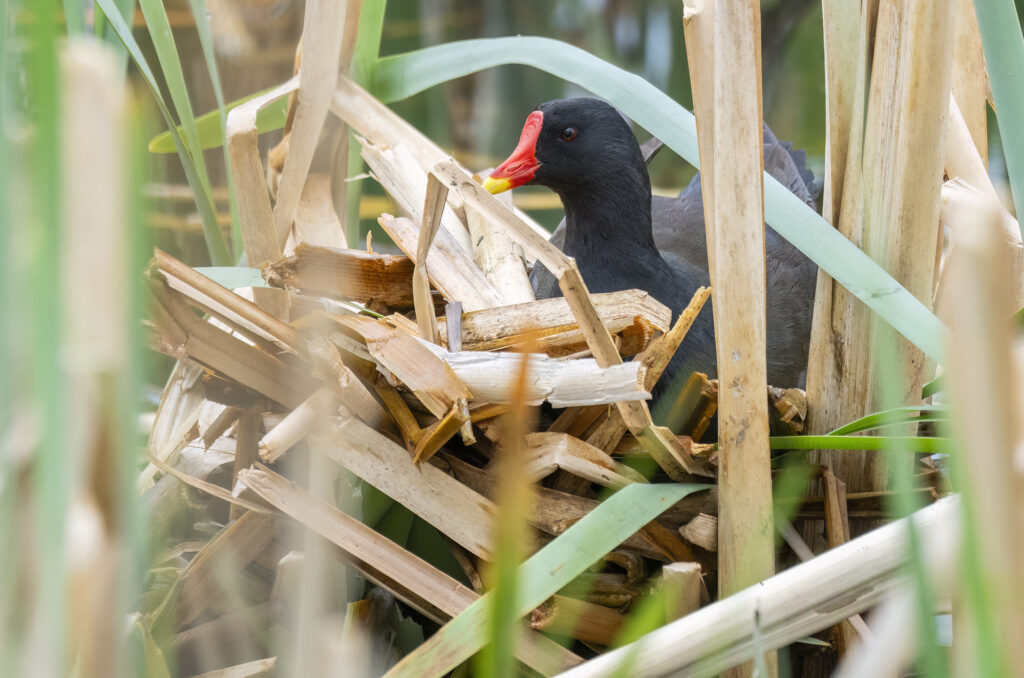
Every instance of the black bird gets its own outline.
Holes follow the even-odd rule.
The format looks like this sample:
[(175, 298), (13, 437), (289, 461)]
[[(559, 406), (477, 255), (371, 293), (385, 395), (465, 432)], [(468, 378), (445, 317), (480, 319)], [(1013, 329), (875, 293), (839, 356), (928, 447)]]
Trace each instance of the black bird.
[[(710, 284), (699, 173), (676, 198), (652, 197), (645, 158), (629, 126), (618, 111), (603, 101), (586, 97), (545, 102), (529, 115), (514, 153), (488, 177), (483, 186), (494, 194), (525, 184), (548, 186), (559, 195), (567, 217), (552, 236), (552, 242), (568, 255), (574, 257), (590, 293), (602, 293), (635, 288), (645, 290), (672, 310), (674, 321), (699, 286)], [(781, 387), (804, 386), (817, 266), (770, 228), (766, 232), (767, 332), (767, 368), (769, 384)], [(712, 313), (702, 311), (660, 381), (656, 396), (668, 385), (696, 370), (716, 376), (716, 356)], [(779, 142), (765, 125), (764, 140), (765, 169), (813, 208), (813, 176), (804, 165), (804, 155)], [(553, 275), (538, 263), (530, 277), (539, 299), (561, 295)]]

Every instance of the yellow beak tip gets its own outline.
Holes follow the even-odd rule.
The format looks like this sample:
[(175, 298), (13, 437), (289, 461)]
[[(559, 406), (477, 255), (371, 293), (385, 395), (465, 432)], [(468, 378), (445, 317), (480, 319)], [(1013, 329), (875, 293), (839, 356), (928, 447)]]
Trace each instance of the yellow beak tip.
[(490, 176), (488, 176), (482, 183), (483, 188), (492, 194), (498, 194), (506, 191), (510, 189), (511, 185), (510, 181), (506, 179), (496, 179)]

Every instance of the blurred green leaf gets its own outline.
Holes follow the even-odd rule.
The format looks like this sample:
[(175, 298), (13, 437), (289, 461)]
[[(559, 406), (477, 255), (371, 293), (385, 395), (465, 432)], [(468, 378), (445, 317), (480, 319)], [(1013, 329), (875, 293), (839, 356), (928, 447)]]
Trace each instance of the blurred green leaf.
[[(1019, 16), (1012, 0), (974, 0), (983, 45), (985, 57), (1006, 165), (1014, 201), (1018, 213), (1024, 212), (1024, 127), (1020, 123), (1024, 116), (1024, 43)], [(1024, 224), (1020, 224), (1021, 230), (1024, 235)]]
[[(214, 110), (196, 118), (200, 147), (205, 150), (224, 146), (224, 127), (219, 110)], [(287, 98), (281, 98), (266, 105), (257, 115), (257, 129), (260, 134), (283, 128), (287, 117)], [(169, 129), (150, 140), (149, 150), (154, 153), (175, 153), (175, 145), (171, 130)], [(272, 87), (234, 101), (225, 106), (225, 113), (254, 98), (270, 92)]]
[[(625, 539), (687, 495), (708, 488), (704, 485), (659, 484), (655, 485), (633, 484), (617, 492), (521, 565), (517, 613), (524, 615), (566, 585), (594, 562), (616, 547)], [(491, 594), (487, 593), (443, 627), (421, 647), (398, 664), (387, 676), (393, 678), (400, 676), (419, 677), (447, 672), (482, 648), (487, 638), (487, 615), (491, 602)]]
[(870, 414), (834, 430), (827, 435), (833, 436), (854, 433), (904, 423), (915, 423), (941, 421), (947, 420), (950, 414), (947, 407), (935, 405), (921, 405), (895, 408)]
[[(132, 33), (131, 29), (118, 12), (112, 0), (95, 0), (96, 9), (102, 11), (110, 25), (122, 42), (150, 89), (170, 133), (171, 138), (181, 160), (186, 177), (195, 197), (197, 208), (203, 223), (203, 230), (212, 263), (216, 266), (230, 266), (232, 262), (225, 240), (216, 219), (216, 213), (208, 180), (204, 183), (201, 179), (198, 166), (175, 125), (174, 120), (159, 88), (157, 81)], [(178, 59), (175, 51), (174, 60)]]
[(822, 436), (777, 436), (770, 438), (770, 449), (775, 450), (883, 450), (895, 447), (916, 453), (932, 454), (937, 453), (950, 453), (954, 450), (951, 438), (901, 436), (824, 435)]
[[(226, 127), (226, 110), (223, 93), (209, 22), (205, 0), (190, 0), (190, 4), (212, 86), (218, 106), (217, 111), (222, 129)], [(242, 237), (231, 168), (231, 160), (227, 147), (223, 145), (223, 153), (226, 171), (226, 179), (229, 197), (229, 210), (231, 217), (231, 227), (233, 254), (236, 261), (243, 253)], [(198, 140), (194, 148), (201, 148), (201, 144)]]

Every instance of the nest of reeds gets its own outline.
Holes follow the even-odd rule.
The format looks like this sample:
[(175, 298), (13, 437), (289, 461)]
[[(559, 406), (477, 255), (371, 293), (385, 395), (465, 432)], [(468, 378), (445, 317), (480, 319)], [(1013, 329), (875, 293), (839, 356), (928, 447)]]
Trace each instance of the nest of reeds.
[[(281, 605), (296, 597), (308, 550), (283, 529), (290, 522), (332, 545), (326, 561), (353, 568), (374, 585), (347, 611), (378, 636), (381, 629), (418, 638), (474, 607), (488, 588), (482, 575), (495, 557), (531, 557), (599, 509), (611, 490), (660, 484), (686, 490), (666, 493), (603, 537), (612, 541), (556, 563), (560, 575), (531, 588), (527, 638), (516, 654), (526, 665), (549, 676), (616, 642), (632, 606), (655, 586), (674, 592), (664, 618), (679, 617), (707, 602), (716, 588), (717, 548), (716, 447), (699, 442), (716, 412), (717, 382), (692, 374), (672, 404), (666, 427), (654, 424), (646, 401), (711, 292), (703, 288), (673, 323), (670, 310), (641, 290), (589, 295), (577, 269), (527, 216), (481, 189), (471, 173), (353, 82), (341, 78), (331, 110), (357, 134), (363, 159), (405, 216), (380, 215), (379, 223), (405, 255), (346, 249), (326, 175), (313, 174), (298, 183), (283, 160), (297, 141), (288, 134), (269, 160), (277, 207), (271, 211), (256, 146), (254, 102), (233, 111), (227, 128), (250, 263), (260, 264), (266, 286), (235, 292), (159, 250), (148, 273), (152, 347), (180, 361), (165, 389), (150, 441), (151, 464), (141, 477), (153, 514), (168, 537), (166, 585), (152, 588), (154, 628), (173, 635), (183, 663), (197, 662), (207, 632), (228, 632), (228, 588), (239, 588), (253, 630), (274, 627)], [(847, 502), (838, 480), (826, 473), (826, 496), (805, 498), (802, 510), (847, 540), (849, 514), (878, 512), (878, 495)], [(766, 394), (775, 432), (800, 433), (806, 408), (802, 391), (770, 389)], [(532, 526), (520, 552), (495, 552), (503, 514)], [(538, 261), (557, 277), (563, 297), (535, 301), (527, 272)], [(510, 479), (534, 488), (524, 495), (501, 489)], [(408, 543), (415, 523), (431, 545)], [(568, 650), (537, 631), (572, 639)], [(801, 538), (791, 527), (786, 539), (800, 552)]]

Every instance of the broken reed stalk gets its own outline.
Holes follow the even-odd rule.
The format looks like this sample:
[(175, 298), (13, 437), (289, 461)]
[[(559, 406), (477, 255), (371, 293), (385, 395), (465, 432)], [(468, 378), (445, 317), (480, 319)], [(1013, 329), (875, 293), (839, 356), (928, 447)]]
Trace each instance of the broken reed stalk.
[(968, 130), (981, 159), (987, 165), (988, 154), (987, 101), (989, 85), (983, 46), (973, 0), (952, 0), (955, 6), (953, 23), (954, 29), (954, 61), (952, 81), (952, 93), (958, 103)]
[[(717, 1), (714, 16), (714, 92), (701, 94), (713, 101), (713, 128), (703, 127), (704, 136), (713, 130), (713, 176), (710, 200), (714, 237), (709, 242), (715, 264), (711, 279), (715, 292), (717, 365), (720, 383), (729, 385), (719, 392), (719, 591), (723, 598), (774, 573), (774, 545), (766, 388), (766, 311), (764, 241), (762, 124), (760, 78), (760, 16), (758, 3), (747, 0)], [(765, 669), (771, 677), (777, 673), (775, 653), (765, 655)], [(730, 670), (729, 676), (751, 676), (753, 664)]]
[[(1013, 332), (1007, 283), (999, 269), (1000, 252), (1003, 248), (997, 209), (963, 211), (959, 217), (965, 221), (957, 235), (957, 243), (951, 264), (951, 295), (948, 311), (951, 334), (949, 357), (950, 396), (954, 407), (954, 430), (961, 450), (978, 450), (972, 457), (954, 459), (954, 476), (963, 487), (965, 508), (973, 528), (963, 556), (976, 561), (973, 568), (965, 561), (966, 571), (979, 579), (980, 592), (971, 592), (965, 583), (961, 585), (955, 617), (959, 629), (978, 629), (984, 613), (1006, 639), (1024, 637), (1024, 587), (1018, 574), (1024, 566), (1024, 505), (1020, 493), (1024, 486), (1014, 456), (1022, 442), (1018, 425), (1021, 395), (1014, 382)], [(958, 633), (954, 642), (954, 657), (958, 669), (981, 666), (977, 653), (993, 654), (996, 667), (1024, 667), (1024, 646)]]
[[(248, 265), (258, 267), (265, 263), (277, 261), (282, 257), (283, 250), (277, 238), (273, 210), (258, 149), (257, 115), (259, 111), (278, 99), (295, 91), (299, 85), (299, 77), (295, 76), (285, 83), (265, 94), (254, 98), (231, 110), (227, 115), (226, 140), (231, 161), (231, 171), (236, 193), (244, 248)], [(279, 291), (258, 289), (254, 293), (257, 304), (277, 317), (285, 317), (287, 313), (287, 300)]]
[[(335, 507), (303, 490), (287, 479), (260, 465), (241, 473), (240, 486), (253, 493), (306, 528), (322, 536), (339, 548), (344, 559), (377, 584), (432, 620), (442, 623), (462, 612), (480, 596), (436, 568)], [(529, 632), (516, 656), (543, 675), (551, 675), (581, 662), (580, 658), (537, 633)]]
[(674, 674), (705, 678), (752, 659), (757, 652), (779, 648), (828, 627), (853, 614), (871, 608), (892, 591), (907, 584), (908, 532), (906, 521), (912, 519), (920, 533), (930, 535), (923, 554), (924, 562), (943, 562), (953, 558), (960, 543), (959, 498), (949, 496), (909, 517), (872, 531), (852, 541), (703, 608), (646, 635), (631, 644), (599, 656), (563, 674), (560, 678), (594, 678), (616, 675), (626, 657), (633, 656), (630, 677), (644, 678)]
[[(870, 71), (870, 83), (858, 81), (857, 87), (867, 87), (866, 119), (860, 116), (860, 98), (856, 97), (839, 226), (840, 230), (884, 266), (902, 286), (928, 304), (934, 284), (935, 249), (921, 245), (937, 243), (939, 194), (942, 176), (944, 127), (949, 103), (951, 60), (949, 46), (952, 3), (935, 3), (924, 0), (903, 0), (879, 5), (873, 53), (859, 66), (858, 79)], [(825, 283), (819, 278), (808, 373), (809, 433), (822, 433), (879, 408), (879, 376), (871, 361), (871, 323), (875, 322), (851, 296)], [(828, 465), (852, 492), (883, 490), (889, 481), (885, 458), (877, 452), (813, 452), (811, 460)], [(916, 403), (932, 365), (917, 349), (898, 338), (903, 368), (901, 402)], [(861, 24), (861, 47), (871, 43), (872, 19), (867, 2)], [(863, 119), (863, 149), (855, 148)]]
[[(274, 209), (274, 234), (280, 247), (283, 248), (293, 223), (309, 170), (326, 118), (338, 72), (343, 37), (354, 43), (360, 3), (353, 1), (340, 3), (335, 0), (310, 0), (305, 9), (301, 43), (306, 54), (312, 57), (304, 60), (297, 76), (299, 81), (295, 99), (287, 154), (278, 187)], [(347, 9), (354, 8), (355, 16), (346, 22)]]
[[(46, 462), (47, 446), (32, 441), (23, 447), (34, 470), (35, 498), (27, 481), (24, 502), (34, 499), (36, 509), (16, 513), (32, 517), (41, 524), (22, 533), (26, 536), (54, 532), (32, 548), (12, 547), (4, 573), (24, 577), (26, 613), (41, 621), (20, 640), (32, 650), (15, 651), (6, 662), (35, 664), (48, 653), (64, 658), (84, 678), (98, 678), (118, 673), (124, 613), (121, 581), (133, 547), (132, 527), (122, 513), (131, 493), (124, 483), (126, 467), (135, 458), (123, 420), (135, 412), (130, 373), (132, 366), (132, 259), (126, 191), (131, 184), (128, 180), (126, 140), (137, 121), (129, 123), (126, 86), (112, 50), (105, 45), (72, 38), (59, 56), (61, 109), (57, 116), (62, 143), (53, 148), (60, 160), (62, 196), (52, 196), (61, 206), (59, 259), (53, 263), (59, 270), (61, 319), (51, 320), (63, 335), (53, 343), (60, 353), (44, 359), (60, 361), (61, 384), (36, 383), (23, 391), (43, 401), (51, 390), (67, 391), (49, 416), (42, 407), (31, 411), (43, 428), (56, 417), (65, 417), (67, 449), (59, 449), (60, 457)], [(55, 604), (46, 604), (46, 587), (62, 589)], [(48, 629), (47, 620), (68, 625), (63, 633)], [(62, 554), (65, 560), (49, 565), (43, 561), (53, 554)], [(66, 546), (52, 551), (52, 538), (62, 539)], [(7, 633), (18, 631), (6, 622), (1, 625)], [(18, 491), (8, 486), (2, 493), (9, 496)], [(57, 489), (58, 499), (46, 495)]]
[(417, 322), (421, 338), (431, 343), (437, 343), (439, 339), (431, 296), (427, 270), (427, 261), (430, 248), (440, 226), (448, 191), (446, 186), (440, 183), (433, 174), (427, 176), (427, 189), (417, 248), (416, 262), (413, 274), (413, 291)]

